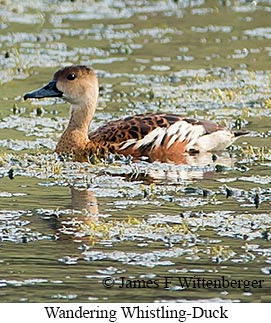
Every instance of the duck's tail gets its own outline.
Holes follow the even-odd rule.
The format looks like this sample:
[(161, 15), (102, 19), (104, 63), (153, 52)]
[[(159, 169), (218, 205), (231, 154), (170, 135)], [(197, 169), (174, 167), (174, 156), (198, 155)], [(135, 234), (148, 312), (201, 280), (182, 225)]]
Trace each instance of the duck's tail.
[(237, 137), (249, 134), (251, 132), (244, 130), (236, 130), (234, 131), (233, 132), (234, 136)]

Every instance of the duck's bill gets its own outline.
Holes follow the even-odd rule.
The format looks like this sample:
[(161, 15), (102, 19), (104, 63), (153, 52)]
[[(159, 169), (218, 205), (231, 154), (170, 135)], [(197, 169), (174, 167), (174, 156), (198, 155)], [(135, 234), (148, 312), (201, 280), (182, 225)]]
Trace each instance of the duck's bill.
[(25, 94), (24, 96), (24, 100), (26, 100), (32, 98), (43, 98), (58, 97), (62, 97), (63, 93), (64, 92), (59, 91), (56, 86), (56, 81), (52, 80), (54, 81), (51, 81), (45, 86), (41, 88)]

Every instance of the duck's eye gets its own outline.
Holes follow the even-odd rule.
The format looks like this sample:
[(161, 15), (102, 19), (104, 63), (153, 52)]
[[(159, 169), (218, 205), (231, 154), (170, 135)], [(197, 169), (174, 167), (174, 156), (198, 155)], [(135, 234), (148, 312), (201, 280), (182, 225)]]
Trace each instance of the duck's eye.
[(73, 72), (71, 75), (70, 73), (67, 77), (68, 80), (73, 80), (77, 77), (76, 76)]

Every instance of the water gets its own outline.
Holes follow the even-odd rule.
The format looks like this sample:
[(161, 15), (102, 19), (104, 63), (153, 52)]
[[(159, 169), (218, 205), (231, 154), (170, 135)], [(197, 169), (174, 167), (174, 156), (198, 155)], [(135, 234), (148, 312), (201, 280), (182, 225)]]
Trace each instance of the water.
[[(271, 261), (270, 236), (270, 121), (270, 5), (268, 1), (203, 1), (134, 1), (102, 2), (34, 1), (23, 4), (18, 1), (5, 1), (0, 5), (1, 27), (0, 152), (0, 293), (2, 302), (48, 302), (52, 301), (75, 302), (117, 302), (194, 301), (261, 302), (269, 301)], [(59, 161), (52, 151), (67, 122), (69, 107), (60, 100), (22, 101), (23, 94), (47, 83), (58, 67), (73, 63), (90, 64), (96, 69), (100, 82), (100, 95), (99, 106), (92, 125), (93, 129), (110, 120), (138, 113), (162, 111), (195, 117), (207, 117), (231, 128), (245, 128), (251, 132), (249, 136), (241, 138), (227, 151), (215, 156), (208, 154), (191, 157), (187, 165), (135, 163), (124, 160), (116, 160), (90, 165)], [(194, 281), (201, 279), (257, 282), (245, 288), (243, 282), (231, 287), (181, 286), (179, 279), (190, 278)], [(115, 284), (110, 288), (104, 287), (106, 277), (112, 277)]]

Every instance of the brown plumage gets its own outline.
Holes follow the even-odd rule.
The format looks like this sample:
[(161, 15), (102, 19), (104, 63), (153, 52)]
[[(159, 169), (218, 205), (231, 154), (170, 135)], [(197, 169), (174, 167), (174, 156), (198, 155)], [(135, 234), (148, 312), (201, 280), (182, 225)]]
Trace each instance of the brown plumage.
[(60, 154), (72, 154), (75, 161), (89, 161), (90, 156), (95, 154), (99, 157), (106, 157), (109, 153), (131, 155), (136, 159), (145, 156), (151, 161), (184, 163), (186, 154), (193, 153), (222, 150), (228, 147), (238, 136), (248, 133), (243, 131), (233, 132), (211, 121), (186, 118), (173, 114), (158, 113), (141, 114), (110, 122), (94, 131), (89, 133), (89, 127), (97, 105), (98, 95), (98, 81), (92, 68), (80, 65), (63, 67), (55, 73), (53, 79), (44, 87), (26, 94), (23, 98), (61, 97), (71, 104), (71, 114), (68, 126), (62, 135), (55, 151)]

